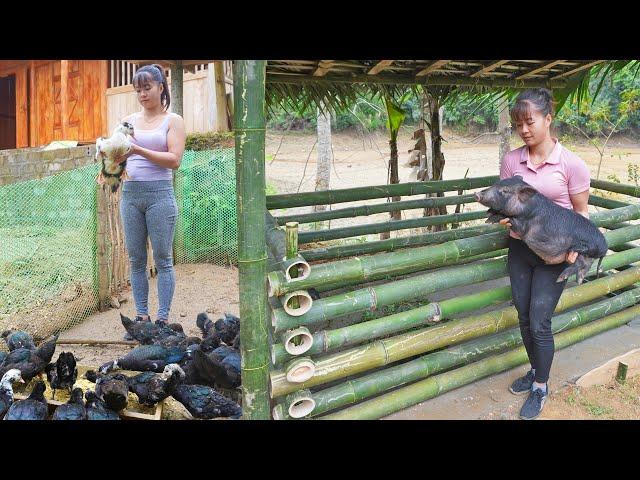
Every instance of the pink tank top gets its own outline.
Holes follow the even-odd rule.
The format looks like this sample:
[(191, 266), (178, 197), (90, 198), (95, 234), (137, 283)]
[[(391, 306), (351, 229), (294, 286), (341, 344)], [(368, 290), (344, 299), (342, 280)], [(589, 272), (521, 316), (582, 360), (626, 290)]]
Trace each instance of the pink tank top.
[[(131, 181), (145, 181), (172, 180), (172, 173), (171, 169), (159, 166), (140, 155), (132, 155), (127, 160), (127, 167), (126, 169)], [(167, 139), (167, 134), (169, 127), (169, 121), (170, 115), (167, 115), (160, 125), (156, 129), (150, 130), (143, 130), (136, 127), (137, 121), (143, 113), (139, 112), (134, 115), (133, 122), (135, 139), (132, 139), (132, 143), (144, 148), (155, 151), (164, 152), (168, 152)]]

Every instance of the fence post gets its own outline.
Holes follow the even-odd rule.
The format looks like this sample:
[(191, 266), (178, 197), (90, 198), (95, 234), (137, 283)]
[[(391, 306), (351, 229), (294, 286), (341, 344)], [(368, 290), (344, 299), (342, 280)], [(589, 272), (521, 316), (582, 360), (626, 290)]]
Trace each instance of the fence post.
[(269, 347), (268, 342), (266, 277), (267, 253), (265, 234), (265, 211), (266, 207), (265, 186), (265, 119), (264, 115), (266, 62), (262, 60), (235, 60), (234, 65), (235, 134), (238, 231), (239, 293), (241, 326), (240, 330), (243, 419), (270, 419), (269, 370)]
[(96, 199), (96, 226), (97, 224), (96, 235), (97, 253), (96, 258), (98, 270), (97, 272), (98, 286), (98, 310), (102, 312), (108, 308), (109, 302), (110, 284), (108, 258), (107, 246), (108, 240), (108, 202), (106, 190), (104, 185), (96, 185), (97, 190)]

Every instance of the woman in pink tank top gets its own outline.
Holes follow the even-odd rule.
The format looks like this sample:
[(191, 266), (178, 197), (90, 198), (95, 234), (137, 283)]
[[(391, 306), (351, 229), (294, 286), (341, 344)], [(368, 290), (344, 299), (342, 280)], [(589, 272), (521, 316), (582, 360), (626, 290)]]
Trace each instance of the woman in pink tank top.
[[(508, 258), (507, 262), (514, 306), (517, 310), (521, 335), (531, 366), (530, 370), (511, 384), (508, 390), (517, 395), (528, 395), (519, 415), (524, 419), (535, 419), (541, 412), (548, 394), (548, 380), (555, 349), (552, 330), (552, 316), (567, 281), (556, 283), (558, 276), (567, 266), (566, 262), (556, 265), (548, 265), (514, 234), (510, 232)], [(500, 179), (509, 178), (518, 175), (544, 195), (562, 207), (572, 209), (588, 218), (588, 202), (590, 182), (589, 170), (584, 161), (561, 145), (550, 133), (550, 127), (553, 117), (553, 98), (550, 91), (542, 88), (523, 91), (517, 98), (511, 112), (511, 119), (525, 145), (506, 154), (501, 163)], [(566, 261), (574, 262), (577, 255), (571, 251)], [(506, 219), (500, 222), (511, 226)]]
[(184, 122), (181, 116), (167, 112), (170, 104), (170, 95), (167, 80), (160, 65), (148, 65), (137, 70), (133, 78), (133, 83), (142, 111), (129, 115), (122, 120), (133, 124), (135, 137), (131, 152), (120, 160), (127, 160), (127, 180), (123, 182), (120, 211), (123, 222), (126, 246), (130, 262), (130, 278), (136, 311), (136, 321), (150, 321), (148, 306), (147, 249), (147, 238), (151, 241), (155, 264), (158, 273), (157, 280), (158, 302), (157, 322), (167, 323), (175, 286), (175, 274), (173, 266), (172, 250), (174, 233), (178, 212), (172, 183), (173, 173), (180, 165), (185, 146), (186, 135)]

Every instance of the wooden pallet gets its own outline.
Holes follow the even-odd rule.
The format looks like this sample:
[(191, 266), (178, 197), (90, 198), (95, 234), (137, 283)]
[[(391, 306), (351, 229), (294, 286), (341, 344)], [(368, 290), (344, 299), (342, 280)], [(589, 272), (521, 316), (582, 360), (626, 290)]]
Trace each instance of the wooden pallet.
[[(130, 393), (127, 407), (119, 412), (121, 418), (127, 420), (161, 420), (164, 401), (156, 404), (152, 413), (148, 413), (142, 410), (149, 410), (149, 407), (144, 407), (137, 402), (135, 394)], [(69, 397), (69, 392), (62, 390), (57, 390), (56, 395), (59, 399), (52, 399), (53, 392), (45, 377), (43, 379), (47, 388), (45, 392), (45, 396), (49, 409), (49, 413), (52, 414), (58, 406), (67, 402)], [(89, 387), (93, 389), (93, 384), (84, 379), (84, 375), (87, 370), (97, 370), (97, 367), (86, 366), (78, 365), (78, 377), (76, 382), (76, 386), (80, 386), (85, 392)], [(23, 400), (27, 398), (30, 393), (32, 388), (38, 377), (35, 377), (28, 385), (21, 388), (16, 385), (14, 396), (15, 400)], [(128, 376), (133, 376), (141, 373), (137, 371), (118, 370), (118, 373), (122, 373)], [(77, 385), (80, 381), (83, 385)]]

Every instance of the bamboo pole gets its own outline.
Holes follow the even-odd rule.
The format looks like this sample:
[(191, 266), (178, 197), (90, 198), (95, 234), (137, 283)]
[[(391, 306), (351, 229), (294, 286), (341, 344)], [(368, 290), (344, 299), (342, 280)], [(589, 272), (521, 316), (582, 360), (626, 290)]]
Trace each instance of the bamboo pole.
[[(297, 238), (296, 241), (296, 253), (289, 255), (287, 252), (287, 239), (284, 231), (276, 225), (274, 217), (267, 211), (265, 215), (266, 229), (266, 242), (269, 249), (274, 258), (274, 269), (281, 270), (286, 278), (290, 280), (293, 278), (305, 279), (309, 276), (311, 269), (310, 265), (302, 256), (297, 253)], [(296, 277), (291, 277), (294, 268), (296, 272)]]
[(499, 180), (499, 176), (486, 176), (486, 177), (420, 182), (413, 182), (391, 185), (381, 185), (332, 190), (273, 195), (267, 196), (267, 209), (271, 210), (276, 209), (316, 205), (331, 204), (378, 198), (385, 198), (391, 196), (408, 196), (429, 193), (433, 193), (481, 188), (490, 186)]
[(239, 60), (234, 62), (235, 138), (238, 223), (238, 255), (241, 329), (240, 330), (243, 419), (267, 419), (271, 418), (268, 381), (269, 365), (267, 315), (267, 299), (264, 287), (266, 279), (265, 202), (265, 162), (264, 158), (265, 138), (265, 60)]
[[(504, 232), (457, 240), (434, 246), (427, 246), (396, 252), (390, 252), (361, 258), (357, 257), (345, 260), (317, 265), (307, 279), (287, 282), (281, 272), (271, 272), (268, 277), (269, 287), (269, 295), (282, 295), (290, 291), (330, 284), (338, 284), (352, 280), (365, 281), (390, 275), (420, 271), (428, 266), (441, 263), (443, 258), (462, 257), (483, 253), (500, 248), (506, 245), (507, 234), (505, 229)], [(640, 217), (640, 204), (597, 213), (591, 217), (591, 221), (598, 226), (623, 222)], [(490, 248), (487, 239), (494, 242), (496, 248)], [(623, 229), (618, 231), (624, 236), (628, 232)], [(629, 237), (626, 241), (632, 240), (639, 237)], [(606, 234), (612, 235), (613, 231)]]
[(303, 232), (299, 234), (299, 243), (307, 243), (379, 233), (420, 227), (438, 225), (442, 225), (486, 218), (488, 215), (487, 211), (481, 210), (457, 214), (437, 215), (424, 218), (418, 218), (403, 220), (396, 220), (389, 222), (383, 222), (339, 228)]
[[(376, 419), (432, 398), (441, 394), (488, 376), (505, 371), (528, 362), (528, 358), (525, 348), (523, 346), (505, 353), (491, 356), (460, 368), (428, 378), (333, 414), (319, 418), (325, 420), (352, 419)], [(559, 350), (566, 347), (603, 332), (623, 325), (633, 318), (640, 314), (640, 306), (634, 306), (620, 312), (558, 334), (554, 337), (555, 349)]]
[(494, 232), (503, 231), (503, 225), (483, 225), (479, 226), (469, 227), (453, 230), (448, 230), (404, 237), (398, 237), (385, 240), (317, 248), (303, 251), (304, 257), (307, 261), (312, 261), (342, 258), (346, 257), (380, 252), (385, 251), (393, 251), (404, 248), (416, 246), (421, 246), (440, 243), (447, 241), (471, 237)]
[(625, 184), (618, 183), (614, 182), (601, 180), (591, 179), (590, 183), (590, 187), (611, 192), (619, 193), (635, 197), (640, 197), (640, 186)]
[[(285, 374), (282, 370), (272, 371), (270, 375), (271, 388), (273, 398), (281, 396), (301, 388), (308, 388), (362, 372), (430, 351), (466, 341), (470, 339), (504, 330), (517, 324), (517, 312), (514, 306), (459, 320), (452, 320), (442, 325), (420, 329), (373, 342), (367, 345), (356, 347), (318, 359), (315, 363), (315, 374), (310, 380), (300, 385), (287, 382)], [(640, 268), (635, 267), (614, 275), (596, 280), (564, 291), (555, 310), (559, 312), (632, 284), (640, 280)], [(602, 267), (609, 270), (610, 264)], [(595, 264), (591, 270), (595, 272)], [(615, 255), (624, 255), (629, 252)]]
[(287, 222), (309, 223), (342, 218), (350, 218), (360, 216), (366, 216), (381, 213), (430, 207), (435, 207), (445, 205), (456, 205), (476, 202), (475, 198), (472, 194), (468, 195), (453, 196), (394, 202), (388, 202), (379, 204), (358, 206), (333, 210), (303, 214), (299, 214), (274, 217), (278, 225), (283, 225)]
[(594, 195), (589, 195), (588, 203), (591, 205), (603, 208), (612, 209), (624, 207), (630, 205), (630, 203), (622, 202)]
[[(361, 401), (389, 390), (430, 376), (437, 373), (475, 361), (479, 358), (515, 347), (523, 343), (518, 327), (500, 333), (484, 337), (439, 351), (422, 356), (408, 362), (360, 377), (308, 395), (308, 401), (316, 406), (303, 416), (301, 411), (289, 413), (292, 418), (300, 418), (311, 413), (315, 416)], [(606, 299), (594, 304), (552, 317), (552, 330), (554, 334), (582, 325), (632, 306), (640, 300), (640, 289), (636, 288), (610, 299)], [(287, 396), (284, 401), (285, 408), (290, 405), (293, 397)]]
[(362, 282), (390, 275), (419, 271), (429, 267), (439, 266), (447, 259), (459, 258), (488, 252), (507, 247), (507, 238), (506, 231), (494, 233), (442, 243), (443, 244), (425, 246), (403, 251), (384, 253), (366, 257), (356, 257), (345, 260), (317, 265), (307, 279), (287, 282), (281, 272), (270, 272), (268, 276), (269, 288), (269, 294), (280, 296), (293, 289), (304, 289), (351, 279)]

